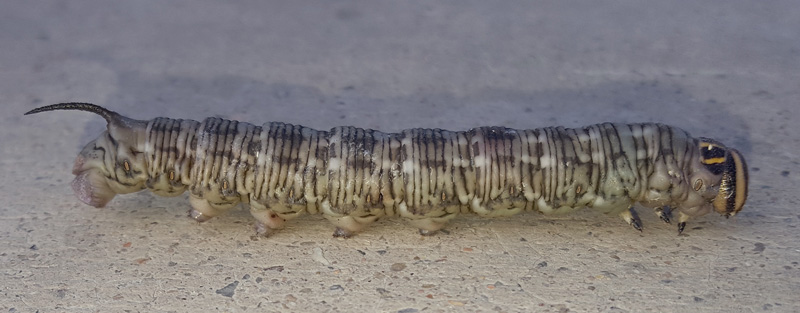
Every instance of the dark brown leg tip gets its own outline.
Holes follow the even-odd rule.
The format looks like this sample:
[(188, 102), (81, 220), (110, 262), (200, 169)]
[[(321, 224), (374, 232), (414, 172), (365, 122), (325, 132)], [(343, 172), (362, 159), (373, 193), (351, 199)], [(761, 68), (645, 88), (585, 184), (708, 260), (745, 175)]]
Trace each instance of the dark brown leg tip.
[(633, 228), (643, 233), (643, 229), (641, 220), (637, 212), (632, 208), (629, 209), (632, 218), (630, 224)]
[(672, 215), (670, 206), (663, 206), (665, 207), (657, 208), (656, 210), (657, 214), (661, 220), (668, 224), (671, 224)]

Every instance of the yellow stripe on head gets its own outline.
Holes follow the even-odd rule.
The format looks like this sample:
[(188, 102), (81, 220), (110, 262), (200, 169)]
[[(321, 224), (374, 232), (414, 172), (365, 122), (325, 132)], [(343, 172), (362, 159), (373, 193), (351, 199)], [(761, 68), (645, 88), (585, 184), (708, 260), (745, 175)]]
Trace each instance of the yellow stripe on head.
[(725, 146), (713, 140), (714, 139), (701, 138), (699, 142), (701, 161), (709, 171), (716, 175), (721, 175), (724, 171), (726, 161), (727, 163), (728, 150)]
[(703, 163), (708, 165), (713, 164), (718, 164), (723, 163), (725, 162), (725, 158), (719, 157), (721, 158), (715, 158), (703, 159), (702, 162)]
[(713, 201), (713, 206), (715, 207), (715, 211), (728, 217), (735, 215), (742, 210), (747, 197), (749, 180), (746, 162), (739, 152), (734, 149), (727, 149), (724, 163), (722, 163), (722, 178), (717, 196)]
[(733, 158), (736, 170), (736, 182), (737, 180), (736, 188), (734, 212), (730, 215), (734, 215), (742, 210), (747, 198), (748, 192), (749, 175), (746, 163), (744, 159), (738, 151), (734, 149), (730, 149), (730, 153)]

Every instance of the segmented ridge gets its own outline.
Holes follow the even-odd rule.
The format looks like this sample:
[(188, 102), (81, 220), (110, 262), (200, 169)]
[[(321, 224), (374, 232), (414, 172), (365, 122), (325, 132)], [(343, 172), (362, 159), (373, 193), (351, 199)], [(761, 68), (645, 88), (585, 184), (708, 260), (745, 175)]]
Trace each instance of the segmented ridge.
[[(683, 192), (686, 168), (694, 145), (685, 132), (658, 124), (601, 124), (580, 128), (551, 127), (528, 130), (517, 130), (500, 127), (484, 127), (454, 132), (438, 129), (408, 129), (394, 134), (353, 127), (336, 127), (327, 132), (295, 125), (272, 122), (260, 126), (216, 118), (209, 118), (200, 123), (159, 120), (149, 128), (150, 172), (165, 174), (174, 186), (181, 180), (188, 184), (192, 193), (219, 207), (236, 205), (240, 200), (268, 208), (280, 214), (321, 212), (330, 215), (366, 215), (382, 210), (388, 215), (436, 217), (459, 212), (470, 212), (490, 216), (507, 216), (527, 209), (547, 213), (566, 212), (585, 206), (612, 213), (633, 203), (646, 192), (660, 194), (666, 199)], [(181, 155), (192, 159), (179, 162)], [(659, 183), (665, 179), (672, 181), (666, 185)]]
[(145, 143), (145, 150), (147, 170), (149, 177), (146, 186), (155, 191), (161, 191), (169, 195), (182, 192), (191, 180), (190, 171), (195, 158), (194, 148), (197, 130), (200, 126), (199, 122), (191, 120), (156, 118), (148, 122), (146, 130), (147, 135)]

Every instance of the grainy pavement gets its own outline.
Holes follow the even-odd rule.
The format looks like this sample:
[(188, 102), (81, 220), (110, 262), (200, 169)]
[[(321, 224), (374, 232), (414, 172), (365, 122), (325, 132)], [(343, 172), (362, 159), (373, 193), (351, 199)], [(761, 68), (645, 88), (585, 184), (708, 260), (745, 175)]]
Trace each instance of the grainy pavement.
[[(496, 312), (788, 312), (800, 310), (799, 182), (800, 8), (795, 1), (593, 1), (589, 2), (367, 1), (266, 2), (258, 1), (11, 1), (5, 1), (0, 12), (0, 200), (0, 312), (187, 312), (191, 311), (420, 312), (477, 311)], [(745, 210), (732, 220), (710, 215), (692, 222), (683, 236), (642, 208), (645, 230), (637, 233), (619, 219), (586, 210), (559, 218), (530, 214), (504, 219), (458, 218), (437, 236), (423, 237), (399, 219), (385, 219), (350, 240), (331, 238), (332, 227), (318, 215), (301, 218), (270, 238), (254, 238), (250, 213), (240, 209), (201, 225), (186, 218), (187, 197), (160, 198), (146, 192), (116, 197), (105, 210), (80, 204), (69, 187), (73, 159), (82, 146), (105, 128), (102, 119), (87, 113), (61, 112), (22, 117), (24, 112), (37, 106), (64, 101), (92, 101), (137, 119), (165, 116), (196, 119), (218, 116), (252, 122), (282, 121), (323, 129), (347, 124), (392, 131), (418, 126), (459, 130), (485, 125), (531, 128), (555, 125), (576, 127), (599, 122), (663, 122), (681, 127), (695, 135), (715, 138), (743, 151), (751, 167), (750, 198)]]

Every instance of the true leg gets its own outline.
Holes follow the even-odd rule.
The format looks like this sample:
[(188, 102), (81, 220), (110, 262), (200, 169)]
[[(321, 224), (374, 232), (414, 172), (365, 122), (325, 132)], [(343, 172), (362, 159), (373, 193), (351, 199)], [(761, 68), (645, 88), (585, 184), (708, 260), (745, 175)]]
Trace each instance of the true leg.
[(643, 230), (642, 225), (642, 223), (639, 217), (637, 212), (632, 207), (627, 210), (622, 212), (620, 215), (623, 219), (624, 220), (635, 229), (641, 232)]

